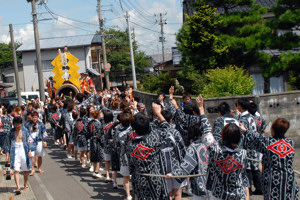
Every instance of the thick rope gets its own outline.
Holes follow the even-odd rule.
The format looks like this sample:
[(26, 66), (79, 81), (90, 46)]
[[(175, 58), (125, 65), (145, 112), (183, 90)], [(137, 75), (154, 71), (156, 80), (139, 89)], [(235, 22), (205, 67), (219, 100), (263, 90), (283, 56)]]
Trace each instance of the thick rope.
[[(195, 175), (180, 176), (172, 176), (172, 178), (187, 178), (196, 177), (205, 176), (208, 174), (193, 174)], [(157, 177), (165, 178), (166, 176), (167, 175), (152, 174), (147, 174), (139, 173), (137, 172), (136, 174), (144, 176)]]

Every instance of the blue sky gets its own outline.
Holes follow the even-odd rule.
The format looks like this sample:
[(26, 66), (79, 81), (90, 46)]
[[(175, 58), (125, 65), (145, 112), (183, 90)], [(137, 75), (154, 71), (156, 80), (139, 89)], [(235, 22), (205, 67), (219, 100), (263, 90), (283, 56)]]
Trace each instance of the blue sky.
[[(106, 19), (105, 28), (114, 28), (122, 30), (126, 29), (126, 23), (123, 12), (127, 10), (129, 11), (131, 23), (131, 28), (134, 28), (136, 39), (141, 49), (148, 54), (152, 54), (161, 53), (161, 43), (158, 42), (160, 27), (156, 21), (159, 20), (159, 16), (153, 16), (156, 14), (163, 13), (167, 23), (164, 27), (166, 40), (166, 51), (171, 53), (171, 47), (175, 46), (175, 37), (173, 34), (177, 32), (182, 23), (182, 11), (181, 0), (121, 0), (123, 9), (122, 12), (119, 0), (102, 0), (103, 10), (109, 10), (102, 13)], [(91, 34), (98, 30), (99, 26), (97, 17), (98, 15), (96, 10), (97, 0), (47, 0), (46, 7), (37, 5), (37, 9), (39, 22), (39, 28), (40, 38), (57, 37), (65, 35), (76, 35)], [(15, 40), (21, 42), (27, 40), (33, 40), (33, 27), (31, 22), (32, 18), (31, 13), (31, 4), (24, 0), (0, 0), (0, 42), (9, 42), (9, 37), (8, 24), (12, 23), (14, 27)], [(54, 12), (52, 17), (48, 11)]]

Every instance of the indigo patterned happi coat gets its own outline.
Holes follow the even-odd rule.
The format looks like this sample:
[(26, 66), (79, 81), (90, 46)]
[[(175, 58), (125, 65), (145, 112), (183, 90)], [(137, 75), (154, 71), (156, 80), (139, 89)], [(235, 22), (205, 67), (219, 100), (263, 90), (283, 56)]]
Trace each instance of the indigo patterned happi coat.
[(246, 192), (244, 180), (246, 160), (247, 156), (247, 152), (243, 149), (237, 148), (233, 150), (221, 145), (214, 139), (211, 126), (206, 116), (204, 115), (200, 117), (201, 123), (204, 133), (202, 137), (202, 142), (207, 148), (209, 152), (209, 161), (211, 165), (209, 166), (208, 173), (207, 190), (211, 191), (213, 196), (220, 199), (240, 200), (246, 198)]
[[(209, 160), (208, 153), (208, 152), (205, 146), (201, 141), (201, 139), (199, 139), (195, 141), (187, 148), (185, 157), (184, 158), (180, 165), (180, 166), (175, 167), (172, 172), (173, 175), (181, 175), (183, 176), (193, 174), (207, 174), (207, 168)], [(192, 191), (193, 194), (197, 196), (205, 196), (208, 194), (206, 188), (207, 175), (203, 176), (195, 177), (190, 178), (190, 182)]]
[(263, 191), (265, 200), (297, 200), (299, 197), (299, 188), (296, 181), (295, 174), (293, 168), (293, 163), (295, 154), (294, 151), (294, 142), (291, 140), (286, 138), (278, 139), (269, 137), (265, 137), (255, 131), (246, 131), (246, 147), (257, 151), (263, 154), (263, 158), (262, 162), (263, 166), (263, 182)]
[(142, 136), (131, 137), (132, 139), (128, 144), (126, 150), (127, 156), (129, 159), (129, 164), (130, 174), (132, 174), (132, 180), (134, 192), (137, 196), (139, 200), (164, 200), (169, 199), (169, 195), (167, 190), (165, 178), (156, 177), (152, 177), (140, 175), (145, 173), (150, 174), (166, 174), (164, 170), (164, 161), (161, 154), (161, 146), (163, 141), (166, 137), (166, 133), (170, 125), (165, 121), (160, 123), (159, 127), (156, 129), (151, 131), (149, 134)]
[[(34, 151), (36, 150), (36, 146), (34, 145), (34, 141), (31, 139), (29, 131), (23, 126), (21, 127), (22, 131), (22, 137), (23, 145), (25, 153), (26, 159), (27, 168), (30, 169), (31, 169), (31, 163), (29, 158), (28, 155), (29, 150)], [(4, 150), (10, 154), (11, 167), (13, 168), (14, 167), (15, 153), (15, 128), (12, 128), (8, 134), (6, 136), (4, 146)]]

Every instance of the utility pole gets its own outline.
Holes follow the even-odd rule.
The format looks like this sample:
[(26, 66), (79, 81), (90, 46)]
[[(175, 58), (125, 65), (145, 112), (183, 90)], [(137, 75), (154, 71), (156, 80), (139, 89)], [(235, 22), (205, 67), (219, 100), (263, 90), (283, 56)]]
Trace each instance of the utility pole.
[(160, 39), (162, 43), (162, 58), (163, 62), (165, 62), (164, 47), (165, 38), (164, 36), (164, 32), (163, 28), (164, 24), (168, 24), (166, 22), (166, 20), (163, 20), (162, 15), (162, 13), (160, 13), (160, 21), (159, 25), (161, 26), (161, 37)]
[[(104, 22), (101, 11), (101, 0), (97, 0), (98, 14), (99, 23), (100, 27), (101, 39), (103, 55), (103, 59), (104, 65), (107, 63), (106, 48), (104, 32), (104, 26), (103, 28)], [(106, 84), (106, 88), (109, 89), (110, 87), (109, 77), (109, 73), (106, 69), (105, 72), (105, 76)]]
[(9, 28), (10, 32), (11, 42), (13, 55), (13, 59), (15, 75), (16, 88), (17, 92), (18, 104), (20, 106), (22, 106), (22, 102), (20, 88), (19, 75), (18, 70), (18, 66), (16, 54), (14, 39), (13, 28), (12, 24), (9, 24)]
[(97, 51), (97, 58), (99, 70), (100, 76), (100, 89), (103, 90), (102, 75), (102, 69), (101, 60), (100, 51), (97, 49), (96, 53)]
[(31, 2), (32, 8), (33, 23), (35, 42), (36, 51), (37, 67), (38, 75), (39, 89), (40, 97), (41, 101), (45, 101), (44, 81), (43, 79), (42, 64), (40, 48), (39, 36), (37, 20), (37, 15), (36, 11), (35, 0), (27, 0), (27, 2)]
[(126, 18), (128, 29), (129, 40), (130, 48), (131, 61), (132, 69), (132, 73), (133, 85), (133, 89), (137, 89), (136, 76), (135, 68), (134, 55), (132, 43), (131, 32), (129, 20), (129, 15), (127, 10), (126, 13)]

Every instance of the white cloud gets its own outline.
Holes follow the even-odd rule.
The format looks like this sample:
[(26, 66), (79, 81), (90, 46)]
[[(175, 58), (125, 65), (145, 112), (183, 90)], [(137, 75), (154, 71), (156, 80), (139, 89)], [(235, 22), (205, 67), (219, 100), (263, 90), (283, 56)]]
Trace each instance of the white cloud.
[[(140, 49), (144, 51), (148, 54), (161, 53), (161, 43), (159, 42), (160, 30), (160, 26), (158, 23), (154, 24), (150, 24), (149, 21), (155, 22), (157, 19), (159, 22), (159, 13), (168, 14), (162, 18), (166, 20), (168, 24), (164, 25), (164, 30), (166, 42), (165, 43), (165, 51), (170, 52), (172, 46), (175, 46), (176, 37), (173, 34), (177, 32), (181, 25), (180, 24), (182, 21), (182, 9), (177, 0), (155, 1), (146, 1), (142, 0), (140, 3), (147, 12), (143, 14), (147, 19), (144, 18), (138, 11), (134, 10), (130, 10), (129, 12), (131, 24), (131, 29), (134, 28), (136, 37), (136, 40), (140, 46)], [(127, 26), (124, 19), (112, 20), (113, 24), (118, 26), (122, 30), (127, 29)], [(153, 14), (153, 17), (147, 15), (147, 13)], [(144, 29), (146, 28), (151, 29), (151, 30)], [(154, 17), (154, 15), (155, 14), (158, 16)], [(141, 9), (140, 12), (144, 12)], [(179, 24), (173, 24), (177, 22)], [(139, 24), (135, 25), (134, 23)]]

